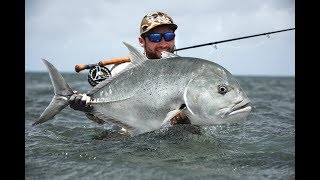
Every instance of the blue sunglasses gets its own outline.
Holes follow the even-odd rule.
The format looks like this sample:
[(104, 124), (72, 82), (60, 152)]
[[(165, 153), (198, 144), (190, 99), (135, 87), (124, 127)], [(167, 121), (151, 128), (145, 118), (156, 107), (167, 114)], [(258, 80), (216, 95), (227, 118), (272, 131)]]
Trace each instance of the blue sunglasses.
[(163, 37), (165, 41), (170, 41), (174, 39), (175, 37), (175, 33), (173, 32), (169, 32), (165, 33), (162, 33), (164, 34), (158, 33), (153, 33), (146, 36), (144, 36), (149, 38), (149, 41), (154, 42), (160, 42), (162, 38)]

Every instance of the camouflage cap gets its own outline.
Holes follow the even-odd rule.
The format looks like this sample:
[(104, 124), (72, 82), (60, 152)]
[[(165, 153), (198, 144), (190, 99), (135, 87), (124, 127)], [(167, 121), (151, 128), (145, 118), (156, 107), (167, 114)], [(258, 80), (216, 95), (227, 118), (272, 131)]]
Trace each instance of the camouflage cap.
[(155, 13), (150, 13), (144, 16), (141, 22), (140, 31), (140, 35), (141, 35), (147, 32), (153, 28), (160, 25), (166, 25), (172, 28), (174, 32), (176, 30), (178, 26), (175, 24), (173, 22), (172, 18), (165, 13), (159, 12), (153, 12)]

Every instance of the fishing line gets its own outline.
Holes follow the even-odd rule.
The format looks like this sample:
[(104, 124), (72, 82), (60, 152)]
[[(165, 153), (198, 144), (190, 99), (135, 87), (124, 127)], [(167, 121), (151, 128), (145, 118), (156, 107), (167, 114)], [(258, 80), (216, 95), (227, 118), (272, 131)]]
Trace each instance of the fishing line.
[[(259, 42), (253, 44), (251, 43), (248, 45), (227, 45), (223, 46), (223, 48), (238, 49), (246, 49), (255, 48), (260, 46), (264, 44), (265, 44), (265, 42), (269, 39), (264, 38), (260, 40), (259, 41)], [(217, 49), (216, 47), (215, 49)]]
[(203, 46), (214, 45), (227, 42), (239, 40), (243, 39), (256, 37), (259, 36), (266, 35), (270, 37), (270, 34), (283, 32), (286, 31), (294, 30), (296, 28), (289, 28), (291, 29), (286, 29), (275, 31), (269, 32), (258, 34), (247, 36), (246, 36), (235, 38), (224, 40), (218, 41), (202, 44), (192, 46), (181, 48), (176, 49), (173, 51), (179, 51), (189, 49), (201, 47)]

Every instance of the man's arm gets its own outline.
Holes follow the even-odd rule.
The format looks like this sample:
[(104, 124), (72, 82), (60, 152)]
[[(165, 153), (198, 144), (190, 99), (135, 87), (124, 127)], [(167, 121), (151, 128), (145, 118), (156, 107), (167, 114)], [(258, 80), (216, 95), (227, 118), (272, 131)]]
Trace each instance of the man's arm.
[(69, 102), (70, 100), (70, 106), (72, 109), (80, 111), (85, 112), (86, 117), (91, 120), (98, 123), (99, 124), (103, 124), (104, 122), (103, 120), (97, 117), (90, 113), (90, 111), (94, 108), (87, 102), (90, 102), (90, 97), (85, 95), (86, 94), (77, 94), (77, 92), (76, 92), (70, 97)]

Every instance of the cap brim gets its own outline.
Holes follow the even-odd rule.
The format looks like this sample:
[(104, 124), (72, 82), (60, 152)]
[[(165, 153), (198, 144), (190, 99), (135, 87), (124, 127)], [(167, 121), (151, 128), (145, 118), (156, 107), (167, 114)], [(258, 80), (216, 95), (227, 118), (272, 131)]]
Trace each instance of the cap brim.
[(156, 24), (153, 26), (152, 26), (140, 34), (141, 35), (145, 34), (146, 33), (152, 29), (159, 26), (167, 26), (173, 29), (174, 32), (176, 30), (178, 26), (175, 24), (170, 23), (169, 25), (169, 23), (167, 24), (163, 23), (165, 24)]

